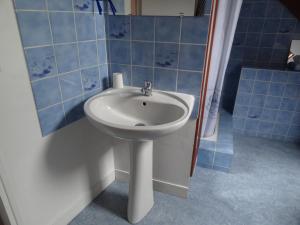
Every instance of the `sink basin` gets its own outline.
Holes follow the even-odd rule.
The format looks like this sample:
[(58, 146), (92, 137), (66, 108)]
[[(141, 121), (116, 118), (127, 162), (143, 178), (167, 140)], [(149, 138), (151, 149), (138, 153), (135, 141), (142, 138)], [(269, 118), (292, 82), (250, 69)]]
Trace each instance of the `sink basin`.
[(180, 128), (186, 123), (190, 115), (193, 106), (194, 98), (193, 96), (184, 94), (171, 92), (153, 91), (151, 96), (146, 96), (142, 95), (139, 88), (129, 87), (119, 89), (110, 89), (89, 99), (86, 103), (84, 108), (90, 122), (103, 131), (115, 137), (118, 137), (124, 139), (144, 139), (152, 140), (158, 137), (171, 133)]
[(151, 96), (143, 96), (139, 88), (131, 87), (125, 87), (120, 89), (109, 89), (88, 99), (83, 107), (89, 121), (96, 127), (102, 131), (114, 137), (128, 140), (130, 144), (130, 172), (129, 195), (128, 208), (127, 212), (129, 222), (136, 223), (140, 221), (150, 210), (154, 204), (152, 175), (153, 165), (153, 140), (176, 131), (186, 124), (191, 114), (194, 103), (194, 97), (186, 94), (153, 90)]

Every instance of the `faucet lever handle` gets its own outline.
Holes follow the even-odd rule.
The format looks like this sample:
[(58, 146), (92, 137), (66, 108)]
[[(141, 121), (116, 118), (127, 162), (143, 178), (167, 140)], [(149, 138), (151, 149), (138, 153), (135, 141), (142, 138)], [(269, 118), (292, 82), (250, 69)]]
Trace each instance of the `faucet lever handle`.
[(145, 80), (144, 85), (145, 88), (147, 88), (151, 89), (152, 87), (152, 82), (150, 81)]

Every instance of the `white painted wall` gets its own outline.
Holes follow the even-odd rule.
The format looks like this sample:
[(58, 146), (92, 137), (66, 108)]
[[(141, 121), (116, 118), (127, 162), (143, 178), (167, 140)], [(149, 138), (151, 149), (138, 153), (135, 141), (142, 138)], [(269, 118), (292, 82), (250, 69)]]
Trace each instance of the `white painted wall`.
[(65, 224), (91, 200), (92, 195), (97, 193), (108, 184), (114, 180), (114, 170), (113, 151), (110, 138), (98, 132), (84, 119), (64, 128), (52, 135), (42, 138), (39, 125), (22, 48), (19, 36), (16, 19), (11, 0), (0, 0), (0, 100), (1, 104), (0, 113), (0, 174), (4, 190), (0, 192), (6, 194), (18, 225), (44, 225)]

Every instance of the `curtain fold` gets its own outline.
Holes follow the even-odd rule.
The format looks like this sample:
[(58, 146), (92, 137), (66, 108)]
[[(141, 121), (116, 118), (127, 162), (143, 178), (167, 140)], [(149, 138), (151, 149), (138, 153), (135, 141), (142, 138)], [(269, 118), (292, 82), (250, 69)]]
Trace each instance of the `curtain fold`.
[(233, 40), (242, 3), (243, 0), (219, 0), (219, 5), (218, 5), (216, 22), (215, 31), (213, 39), (213, 43), (209, 74), (204, 113), (202, 131), (202, 137), (208, 137), (214, 134), (216, 126), (222, 90), (223, 83), (227, 65), (229, 59), (232, 46)]

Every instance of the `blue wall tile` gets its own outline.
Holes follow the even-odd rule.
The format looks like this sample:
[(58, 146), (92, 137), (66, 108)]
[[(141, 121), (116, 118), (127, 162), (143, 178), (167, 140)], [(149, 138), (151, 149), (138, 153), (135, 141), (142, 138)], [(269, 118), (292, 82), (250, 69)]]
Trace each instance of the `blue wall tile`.
[(178, 43), (179, 42), (180, 26), (180, 17), (156, 17), (155, 32), (155, 40), (158, 42), (174, 42)]
[(200, 91), (202, 79), (202, 73), (200, 72), (178, 71), (178, 77), (177, 86), (178, 84), (177, 91), (180, 92), (185, 93), (193, 95), (198, 96), (200, 95)]
[(106, 26), (105, 16), (101, 15), (97, 15), (95, 16), (96, 22), (96, 30), (97, 38), (100, 39), (104, 39), (106, 37), (105, 28), (105, 24)]
[(56, 45), (55, 48), (55, 52), (57, 63), (59, 73), (62, 73), (71, 71), (76, 69), (79, 67), (78, 56), (77, 58), (78, 53), (76, 44), (67, 44), (63, 45)]
[[(47, 0), (48, 4), (48, 10), (66, 11), (72, 11), (73, 9), (72, 4), (72, 0), (62, 0), (64, 1), (58, 0)], [(28, 0), (24, 0), (26, 1)], [(39, 1), (41, 0), (37, 0)]]
[(96, 65), (97, 63), (97, 48), (96, 41), (93, 41), (89, 42), (82, 42), (78, 44), (79, 52), (80, 65), (84, 67)]
[(180, 47), (179, 66), (180, 69), (187, 70), (196, 70), (201, 71), (203, 67), (205, 51), (205, 46), (199, 45), (190, 45), (182, 44)]
[(132, 64), (134, 65), (153, 66), (153, 61), (154, 45), (153, 43), (143, 42), (132, 42)]
[(282, 98), (280, 109), (281, 110), (291, 111), (295, 111), (297, 105), (297, 101), (296, 99), (286, 98)]
[(272, 122), (275, 122), (277, 115), (277, 110), (272, 109), (264, 108), (260, 118), (261, 118), (261, 120)]
[(153, 77), (154, 73), (153, 68), (141, 67), (133, 66), (132, 69), (132, 84), (133, 86), (142, 87), (144, 86), (144, 82), (146, 81), (150, 81), (153, 82)]
[(241, 92), (248, 93), (252, 93), (253, 86), (254, 82), (253, 80), (248, 80), (250, 79), (244, 80), (242, 79), (240, 82), (238, 91)]
[(279, 97), (267, 96), (265, 102), (265, 106), (266, 108), (277, 109), (280, 107), (281, 102), (281, 98)]
[(109, 27), (108, 34), (111, 39), (118, 39), (129, 40), (130, 38), (130, 17), (126, 16), (109, 16)]
[(65, 119), (62, 104), (58, 104), (58, 105), (53, 106), (46, 109), (38, 112), (38, 115), (41, 128), (42, 131), (42, 135), (45, 136), (49, 134), (58, 129), (59, 129), (65, 125)]
[(263, 111), (263, 108), (261, 107), (250, 107), (248, 111), (248, 118), (253, 119), (260, 119), (261, 115)]
[(83, 97), (82, 96), (66, 101), (63, 103), (66, 117), (66, 121), (67, 123), (71, 123), (76, 121), (80, 119), (84, 116), (83, 103), (84, 105)]
[(269, 86), (269, 84), (265, 82), (255, 81), (253, 89), (253, 92), (256, 94), (263, 94), (263, 95), (267, 94)]
[(74, 10), (77, 11), (88, 12), (92, 12), (93, 10), (93, 0), (74, 0)]
[(157, 43), (155, 46), (155, 65), (158, 67), (164, 67), (173, 68), (177, 68), (178, 64), (178, 52), (179, 46), (178, 44), (162, 43)]
[(201, 17), (183, 17), (182, 21), (181, 40), (182, 43), (191, 43), (202, 44), (206, 44), (208, 31), (209, 16), (205, 16)]
[(31, 48), (26, 50), (25, 49), (25, 53), (29, 72), (31, 81), (32, 80), (34, 80), (50, 76), (57, 74), (57, 69), (55, 61), (53, 46), (49, 47)]
[(46, 45), (51, 43), (51, 36), (49, 23), (48, 16), (46, 12), (17, 12), (18, 21), (22, 39), (23, 46), (25, 47), (37, 45)]
[(300, 85), (288, 84), (287, 84), (285, 88), (284, 95), (284, 97), (298, 97), (300, 93)]
[(250, 105), (252, 106), (259, 107), (263, 107), (265, 102), (265, 97), (266, 99), (265, 95), (258, 95), (254, 94), (254, 96), (253, 94), (250, 101)]
[(219, 152), (216, 152), (215, 155), (214, 162), (214, 166), (226, 168), (230, 168), (232, 160), (232, 155)]
[(132, 27), (132, 39), (135, 40), (141, 40), (154, 41), (154, 17), (146, 16), (134, 16), (131, 21)]
[(54, 77), (56, 78), (51, 78), (45, 79), (32, 83), (32, 88), (34, 96), (37, 109), (42, 109), (44, 108), (58, 103), (61, 102), (61, 95), (59, 85), (58, 78)]
[(78, 71), (74, 72), (68, 73), (59, 77), (61, 88), (62, 96), (63, 100), (64, 100), (81, 95), (82, 93), (82, 88), (80, 72)]
[(285, 86), (285, 84), (281, 83), (270, 83), (269, 91), (268, 94), (272, 96), (282, 96), (284, 92)]
[(100, 87), (99, 72), (99, 68), (97, 67), (92, 67), (94, 68), (90, 68), (81, 70), (82, 81), (83, 89), (86, 92), (92, 91), (96, 89), (99, 89)]
[(106, 41), (104, 40), (98, 40), (98, 48), (99, 64), (103, 64), (107, 63), (107, 54)]
[(214, 152), (212, 151), (200, 150), (199, 153), (197, 163), (197, 165), (206, 167), (210, 167), (210, 169), (213, 165), (214, 156)]
[(69, 13), (53, 12), (54, 13), (50, 13), (50, 20), (52, 29), (53, 41), (55, 43), (70, 42), (74, 42), (76, 39), (75, 30), (74, 17), (73, 13)]
[(124, 41), (123, 41), (114, 40), (110, 41), (110, 57), (111, 63), (128, 64), (130, 64), (131, 55), (130, 46), (130, 42)]
[(93, 14), (87, 13), (76, 13), (75, 16), (76, 24), (76, 28), (78, 37), (77, 37), (79, 41), (90, 40), (95, 40), (96, 36), (95, 27), (95, 19)]
[(176, 70), (160, 69), (155, 69), (154, 74), (154, 87), (155, 89), (159, 89), (167, 91), (176, 91), (176, 80), (177, 74)]
[(46, 5), (45, 0), (15, 0), (15, 5), (16, 9), (29, 9), (40, 10), (44, 10), (46, 9)]

